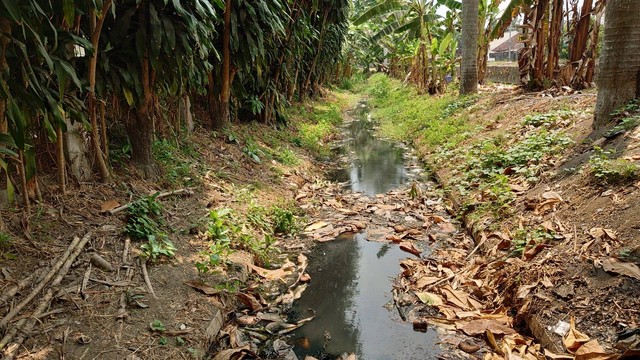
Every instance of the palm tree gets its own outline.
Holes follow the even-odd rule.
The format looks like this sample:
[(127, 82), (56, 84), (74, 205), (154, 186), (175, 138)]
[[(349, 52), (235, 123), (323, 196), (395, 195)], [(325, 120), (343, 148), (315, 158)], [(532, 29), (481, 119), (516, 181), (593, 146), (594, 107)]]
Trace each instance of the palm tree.
[[(456, 42), (445, 38), (451, 33), (443, 25), (442, 17), (436, 13), (437, 6), (444, 6), (454, 11), (461, 5), (457, 0), (386, 0), (371, 7), (355, 18), (352, 23), (357, 26), (376, 18), (382, 25), (372, 38), (372, 42), (378, 42), (384, 37), (392, 35), (401, 35), (404, 42), (416, 42), (416, 50), (413, 57), (413, 62), (410, 79), (422, 89), (432, 93), (437, 93), (443, 91), (443, 84), (442, 79), (451, 65), (449, 61), (438, 61), (446, 57), (446, 52), (455, 52), (455, 46)], [(447, 46), (440, 46), (444, 41)]]
[(611, 118), (610, 113), (616, 108), (628, 101), (639, 96), (640, 90), (640, 24), (637, 19), (640, 18), (640, 0), (611, 0), (606, 4), (605, 17), (605, 25), (602, 54), (599, 60), (600, 64), (596, 81), (599, 89), (596, 103), (593, 126), (596, 130), (606, 125)]
[(463, 0), (462, 7), (462, 40), (461, 38), (462, 50), (461, 79), (460, 90), (460, 95), (475, 93), (477, 92), (478, 84), (478, 70), (477, 65), (478, 43), (478, 11), (479, 4), (478, 0)]

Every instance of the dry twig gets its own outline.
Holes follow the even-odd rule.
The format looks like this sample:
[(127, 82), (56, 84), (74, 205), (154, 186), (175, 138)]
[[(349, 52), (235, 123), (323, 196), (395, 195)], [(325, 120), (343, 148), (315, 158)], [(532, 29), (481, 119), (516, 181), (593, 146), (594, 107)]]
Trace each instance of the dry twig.
[[(44, 311), (48, 308), (53, 297), (54, 293), (52, 288), (59, 285), (84, 247), (91, 237), (92, 233), (91, 231), (82, 238), (73, 251), (67, 258), (61, 267), (58, 273), (51, 283), (50, 287), (36, 309), (29, 318), (25, 318), (20, 320), (9, 329), (4, 337), (0, 342), (0, 349), (3, 349), (20, 330), (23, 333), (15, 341), (5, 354), (3, 359), (10, 360), (14, 358), (17, 352), (16, 351), (24, 341), (27, 335), (41, 316)], [(10, 314), (14, 312), (14, 310), (4, 318), (7, 319)]]
[[(183, 189), (174, 190), (174, 191), (165, 192), (161, 193), (156, 196), (156, 199), (160, 199), (166, 197), (174, 195), (184, 195), (182, 194), (192, 195), (193, 193), (192, 189), (187, 188), (183, 188)], [(134, 202), (131, 202), (116, 208), (109, 211), (110, 214), (113, 215), (122, 211), (130, 207)]]

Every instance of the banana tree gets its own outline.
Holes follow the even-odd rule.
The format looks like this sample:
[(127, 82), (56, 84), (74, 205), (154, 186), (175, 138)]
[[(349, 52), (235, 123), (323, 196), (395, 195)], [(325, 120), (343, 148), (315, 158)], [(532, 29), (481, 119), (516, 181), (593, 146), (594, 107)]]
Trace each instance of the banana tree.
[(442, 89), (438, 83), (437, 51), (431, 51), (431, 49), (438, 49), (438, 39), (442, 39), (446, 30), (442, 25), (442, 17), (435, 11), (439, 5), (444, 5), (454, 9), (459, 8), (459, 2), (451, 1), (410, 0), (406, 1), (396, 0), (387, 0), (371, 7), (353, 20), (354, 25), (359, 25), (374, 19), (384, 24), (380, 30), (373, 36), (372, 40), (377, 41), (383, 37), (393, 34), (401, 34), (404, 41), (417, 41), (417, 47), (413, 61), (410, 77), (419, 88), (430, 93), (437, 93)]
[(478, 70), (478, 81), (480, 84), (484, 84), (486, 75), (488, 57), (489, 45), (492, 39), (491, 34), (497, 22), (499, 13), (499, 7), (503, 0), (479, 0), (478, 33), (478, 54), (477, 58)]

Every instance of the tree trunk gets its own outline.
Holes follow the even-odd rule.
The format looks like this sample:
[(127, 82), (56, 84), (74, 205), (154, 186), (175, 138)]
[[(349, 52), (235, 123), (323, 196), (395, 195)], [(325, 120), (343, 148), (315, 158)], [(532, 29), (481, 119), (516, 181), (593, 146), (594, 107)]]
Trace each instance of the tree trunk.
[(596, 78), (598, 90), (593, 127), (597, 129), (605, 126), (611, 118), (610, 114), (615, 108), (640, 95), (640, 21), (640, 0), (611, 0), (606, 4), (605, 15), (605, 26), (602, 53)]
[[(88, 103), (88, 109), (91, 126), (91, 134), (92, 142), (95, 158), (102, 182), (108, 182), (110, 178), (110, 173), (104, 156), (101, 149), (101, 140), (98, 133), (97, 108), (97, 100), (95, 95), (96, 73), (99, 40), (103, 24), (112, 2), (111, 0), (106, 0), (103, 5), (100, 18), (96, 18), (95, 10), (90, 9), (90, 21), (92, 22), (91, 31), (92, 31), (91, 40), (93, 51), (89, 64), (89, 72), (88, 76), (89, 80)], [(104, 149), (105, 153), (109, 149)]]
[(478, 19), (479, 5), (478, 0), (463, 0), (462, 7), (462, 36), (461, 41), (462, 53), (461, 74), (460, 95), (477, 93), (478, 87), (478, 68), (477, 64), (478, 44)]
[(64, 195), (66, 192), (66, 172), (65, 174), (66, 165), (64, 151), (63, 131), (60, 123), (56, 129), (56, 151), (58, 170), (58, 181), (59, 189), (60, 193)]
[(104, 157), (107, 164), (109, 163), (109, 148), (107, 132), (106, 117), (106, 105), (104, 101), (100, 101), (100, 109), (101, 139), (101, 145), (104, 150)]
[[(217, 112), (215, 113), (216, 117), (212, 124), (214, 129), (218, 130), (227, 126), (230, 120), (229, 111), (229, 103), (231, 91), (230, 89), (231, 83), (230, 35), (232, 4), (232, 0), (226, 0), (225, 4), (224, 19), (223, 48), (223, 59), (222, 66), (221, 87)], [(216, 102), (214, 98), (213, 102)]]
[(582, 8), (580, 13), (578, 23), (575, 29), (574, 36), (569, 52), (569, 60), (575, 68), (579, 65), (577, 63), (582, 57), (587, 47), (587, 43), (589, 36), (589, 31), (591, 16), (592, 0), (584, 0)]
[(325, 34), (327, 29), (326, 24), (327, 19), (330, 8), (326, 7), (324, 11), (324, 15), (318, 42), (317, 49), (310, 68), (303, 86), (301, 90), (302, 92), (302, 96), (306, 97), (308, 93), (309, 87), (311, 83), (311, 78), (315, 70), (317, 63), (319, 57), (323, 47), (324, 40)]
[(546, 68), (546, 79), (554, 79), (554, 74), (558, 68), (559, 58), (559, 47), (561, 39), (561, 32), (563, 17), (563, 0), (553, 0), (552, 3), (553, 7), (550, 22), (548, 38), (549, 39), (548, 44)]

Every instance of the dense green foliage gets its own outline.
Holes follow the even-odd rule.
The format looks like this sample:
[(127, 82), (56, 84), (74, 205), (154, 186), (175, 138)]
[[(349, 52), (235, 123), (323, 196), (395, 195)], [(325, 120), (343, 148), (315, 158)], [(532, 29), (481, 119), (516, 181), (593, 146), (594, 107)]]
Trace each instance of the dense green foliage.
[[(188, 96), (210, 115), (204, 126), (215, 127), (229, 120), (256, 120), (268, 123), (284, 122), (283, 109), (289, 102), (318, 94), (320, 85), (334, 81), (340, 76), (335, 71), (347, 31), (349, 4), (346, 0), (275, 1), (165, 0), (53, 0), (6, 0), (0, 6), (0, 160), (5, 186), (12, 199), (16, 184), (28, 204), (27, 187), (34, 185), (36, 171), (50, 172), (54, 169), (49, 162), (43, 166), (35, 153), (49, 152), (47, 157), (56, 159), (61, 190), (65, 189), (66, 161), (72, 161), (67, 149), (66, 131), (86, 132), (94, 168), (103, 180), (110, 179), (109, 139), (115, 132), (126, 132), (125, 144), (129, 149), (115, 160), (130, 160), (147, 175), (153, 175), (154, 157), (169, 155), (161, 142), (160, 152), (152, 150), (153, 144), (183, 127), (176, 110)], [(175, 168), (173, 183), (185, 172)]]

